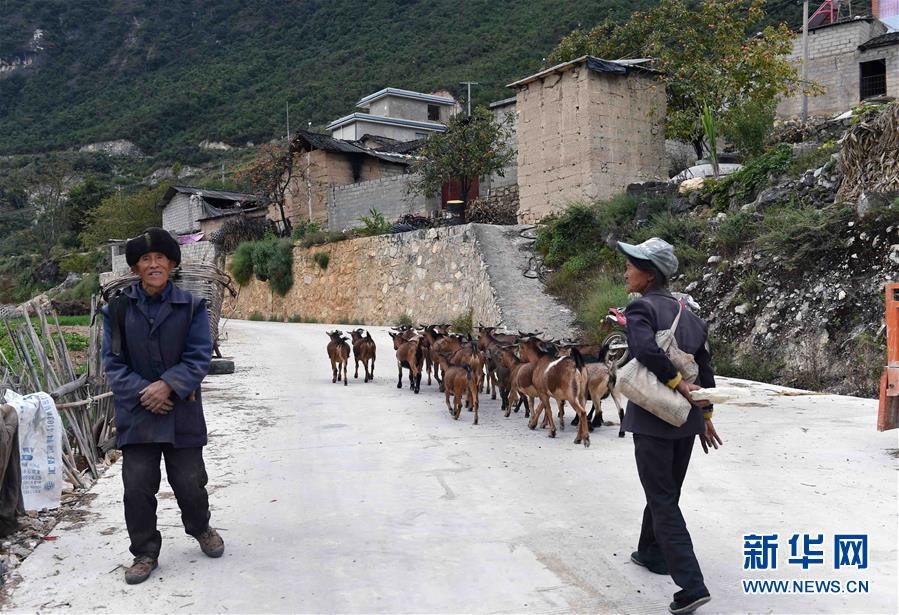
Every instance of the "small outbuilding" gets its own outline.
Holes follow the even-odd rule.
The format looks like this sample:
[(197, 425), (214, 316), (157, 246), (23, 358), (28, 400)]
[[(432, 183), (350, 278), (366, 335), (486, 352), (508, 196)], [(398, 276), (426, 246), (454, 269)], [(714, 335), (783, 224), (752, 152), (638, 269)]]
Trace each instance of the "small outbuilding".
[(647, 60), (627, 60), (609, 61), (589, 56), (583, 57), (554, 66), (509, 84), (516, 91), (517, 137), (517, 176), (520, 198), (519, 221), (535, 222), (575, 201), (605, 199), (624, 192), (630, 183), (667, 178), (665, 144), (666, 91), (659, 72), (649, 67)]

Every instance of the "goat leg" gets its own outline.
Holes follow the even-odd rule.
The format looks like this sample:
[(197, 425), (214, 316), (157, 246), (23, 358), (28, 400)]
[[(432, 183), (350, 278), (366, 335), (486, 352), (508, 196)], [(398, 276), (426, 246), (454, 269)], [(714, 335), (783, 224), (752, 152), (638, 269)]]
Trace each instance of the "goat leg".
[(402, 368), (402, 364), (398, 362), (398, 367), (399, 377), (397, 387), (399, 389), (403, 388), (402, 387), (402, 374), (403, 376)]

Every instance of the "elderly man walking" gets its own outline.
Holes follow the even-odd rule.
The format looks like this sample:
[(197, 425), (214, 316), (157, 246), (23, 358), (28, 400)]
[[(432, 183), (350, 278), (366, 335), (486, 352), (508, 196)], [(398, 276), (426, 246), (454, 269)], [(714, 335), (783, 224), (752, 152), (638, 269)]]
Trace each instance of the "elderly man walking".
[(224, 551), (223, 540), (209, 524), (210, 516), (206, 487), (207, 478), (202, 451), (208, 440), (199, 386), (209, 370), (212, 348), (206, 303), (172, 284), (169, 273), (180, 264), (181, 256), (179, 244), (166, 230), (153, 227), (126, 243), (126, 262), (141, 279), (110, 301), (104, 312), (103, 363), (115, 400), (117, 443), (123, 454), (124, 509), (134, 562), (125, 572), (125, 582), (135, 584), (145, 581), (157, 566), (161, 547), (161, 535), (156, 526), (156, 497), (161, 481), (160, 461), (164, 458), (168, 480), (175, 494), (186, 533), (198, 540), (202, 552), (210, 557), (220, 557)]

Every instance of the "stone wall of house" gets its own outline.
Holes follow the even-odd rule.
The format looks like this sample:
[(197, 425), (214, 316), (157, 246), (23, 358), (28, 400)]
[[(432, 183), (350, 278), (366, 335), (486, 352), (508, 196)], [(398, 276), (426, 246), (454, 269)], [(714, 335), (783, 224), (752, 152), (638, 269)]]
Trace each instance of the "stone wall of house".
[(383, 178), (370, 181), (331, 187), (328, 194), (327, 205), (327, 213), (328, 229), (339, 230), (361, 226), (361, 216), (369, 215), (371, 209), (377, 209), (388, 222), (393, 222), (401, 216), (410, 213), (426, 214), (438, 210), (439, 204), (437, 200), (408, 192), (409, 175), (392, 175)]
[[(817, 28), (809, 31), (809, 57), (807, 79), (820, 85), (824, 90), (821, 94), (808, 97), (808, 113), (812, 116), (830, 116), (841, 113), (858, 104), (860, 99), (860, 62), (892, 56), (894, 60), (891, 66), (887, 61), (887, 80), (888, 94), (896, 96), (897, 90), (896, 78), (899, 74), (899, 68), (895, 61), (895, 48), (882, 48), (859, 52), (859, 45), (885, 32), (885, 26), (877, 20), (861, 19)], [(782, 100), (777, 109), (778, 118), (798, 117), (801, 113), (802, 103), (801, 92)], [(793, 43), (793, 50), (787, 58), (801, 72), (802, 56), (802, 36), (797, 36)]]
[[(359, 321), (374, 325), (394, 324), (405, 314), (417, 322), (448, 322), (472, 309), (474, 322), (497, 323), (502, 320), (473, 224), (342, 241), (308, 249), (294, 248), (294, 286), (285, 297), (273, 296), (268, 284), (254, 279), (241, 289), (236, 302), (227, 297), (222, 313), (245, 319), (256, 312), (265, 317), (297, 318), (332, 323)], [(314, 261), (314, 254), (322, 252), (329, 254), (329, 265), (324, 270)]]
[(667, 177), (664, 130), (666, 100), (664, 85), (651, 75), (632, 71), (626, 76), (594, 72), (581, 63), (561, 74), (553, 74), (521, 86), (517, 94), (518, 128), (518, 181), (520, 188), (519, 222), (533, 222), (563, 208), (572, 201), (608, 198), (624, 191), (629, 183)]
[(196, 220), (203, 214), (191, 201), (191, 195), (179, 192), (172, 199), (163, 210), (162, 215), (162, 227), (174, 234), (188, 234), (199, 230), (199, 224)]

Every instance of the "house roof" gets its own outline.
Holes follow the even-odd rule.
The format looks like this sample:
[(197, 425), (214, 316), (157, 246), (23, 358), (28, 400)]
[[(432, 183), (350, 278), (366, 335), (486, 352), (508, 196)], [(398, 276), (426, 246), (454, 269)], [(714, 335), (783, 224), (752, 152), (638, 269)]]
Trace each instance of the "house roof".
[(899, 44), (899, 32), (889, 32), (873, 38), (858, 46), (858, 49), (862, 51)]
[(387, 87), (372, 94), (365, 96), (356, 103), (356, 107), (365, 107), (378, 100), (387, 96), (393, 96), (416, 100), (441, 105), (454, 105), (456, 101), (453, 98), (395, 88)]
[(519, 87), (556, 73), (563, 73), (577, 65), (586, 64), (588, 70), (599, 73), (614, 75), (627, 76), (635, 71), (643, 73), (660, 74), (662, 72), (643, 65), (650, 61), (646, 59), (624, 59), (613, 61), (606, 60), (586, 55), (573, 60), (559, 64), (509, 84), (505, 87)]
[(213, 190), (203, 188), (184, 186), (172, 186), (166, 192), (158, 205), (158, 209), (164, 209), (176, 194), (180, 193), (189, 194), (196, 194), (205, 199), (232, 201), (239, 204), (250, 203), (254, 203), (258, 201), (258, 197), (254, 195), (250, 194), (227, 191)]
[(438, 122), (411, 120), (400, 118), (394, 118), (364, 113), (353, 113), (336, 120), (330, 123), (327, 127), (328, 130), (333, 130), (355, 122), (367, 122), (375, 124), (387, 125), (426, 130), (434, 132), (444, 132), (447, 127), (443, 124)]
[(397, 142), (396, 148), (388, 149), (373, 149), (363, 147), (352, 141), (337, 139), (327, 135), (299, 130), (293, 140), (292, 147), (303, 151), (320, 150), (337, 153), (368, 156), (389, 162), (398, 164), (409, 165), (416, 158), (406, 152), (412, 150), (404, 150), (399, 146), (417, 142)]
[(353, 142), (361, 147), (365, 148), (364, 141), (371, 141), (375, 143), (379, 146), (375, 148), (366, 148), (369, 149), (375, 149), (379, 152), (397, 153), (401, 154), (410, 153), (418, 149), (424, 143), (424, 139), (418, 139), (410, 141), (401, 141), (380, 135), (365, 134), (359, 139)]
[(517, 103), (517, 97), (511, 97), (489, 103), (488, 108), (493, 109)]

